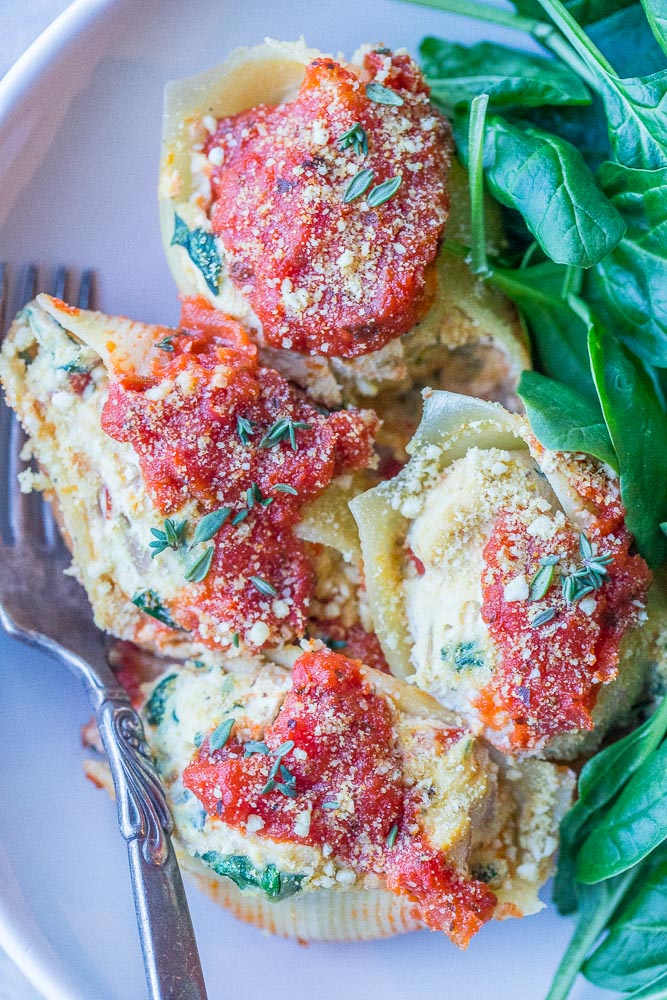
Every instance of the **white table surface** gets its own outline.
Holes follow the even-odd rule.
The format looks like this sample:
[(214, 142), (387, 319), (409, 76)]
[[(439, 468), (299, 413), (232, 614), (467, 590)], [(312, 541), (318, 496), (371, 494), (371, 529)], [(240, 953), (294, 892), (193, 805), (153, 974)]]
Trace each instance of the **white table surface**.
[[(69, 0), (0, 0), (0, 76), (1, 78), (13, 63), (51, 21), (61, 13), (69, 4)], [(0, 949), (0, 1000), (39, 1000), (39, 995), (30, 985), (6, 955)]]

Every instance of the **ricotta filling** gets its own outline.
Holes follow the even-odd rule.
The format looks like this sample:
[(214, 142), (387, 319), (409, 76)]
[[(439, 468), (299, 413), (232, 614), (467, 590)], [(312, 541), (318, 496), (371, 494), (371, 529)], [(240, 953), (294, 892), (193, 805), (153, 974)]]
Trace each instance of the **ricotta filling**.
[[(412, 681), (468, 720), (477, 732), (483, 727), (475, 718), (474, 701), (489, 681), (500, 660), (500, 652), (481, 616), (482, 598), (483, 552), (499, 512), (510, 508), (538, 532), (552, 532), (563, 526), (566, 521), (555, 493), (526, 450), (473, 449), (446, 468), (437, 484), (429, 490), (409, 529), (406, 541), (406, 569), (403, 581), (404, 600), (412, 642)], [(527, 598), (528, 580), (514, 579), (505, 598), (509, 600)]]

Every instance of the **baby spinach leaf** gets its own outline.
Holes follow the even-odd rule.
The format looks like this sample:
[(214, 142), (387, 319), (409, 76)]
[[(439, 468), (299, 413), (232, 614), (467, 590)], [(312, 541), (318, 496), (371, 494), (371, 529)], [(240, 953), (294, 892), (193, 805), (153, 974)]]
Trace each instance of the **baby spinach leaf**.
[(159, 682), (153, 690), (143, 709), (143, 714), (146, 721), (153, 726), (159, 726), (164, 716), (167, 701), (170, 698), (174, 691), (177, 679), (177, 674), (170, 674)]
[(591, 170), (597, 170), (603, 161), (609, 159), (610, 147), (606, 119), (602, 102), (598, 95), (594, 95), (591, 105), (574, 108), (545, 107), (538, 109), (520, 109), (517, 113), (509, 112), (510, 121), (524, 120), (543, 130), (554, 133), (572, 144), (580, 153)]
[(181, 627), (177, 625), (168, 609), (164, 606), (157, 592), (151, 589), (146, 590), (135, 593), (131, 600), (133, 604), (145, 613), (166, 625), (176, 630), (182, 631)]
[(667, 968), (667, 853), (663, 846), (643, 864), (641, 878), (636, 882), (633, 892), (624, 899), (609, 926), (609, 933), (585, 964), (582, 971), (589, 980), (606, 989), (628, 991), (647, 986)]
[(592, 322), (589, 332), (589, 350), (595, 383), (607, 426), (619, 461), (622, 499), (626, 510), (626, 523), (636, 540), (641, 553), (651, 566), (658, 566), (667, 559), (667, 539), (658, 526), (667, 517), (667, 477), (665, 473), (665, 454), (667, 450), (667, 418), (651, 381), (642, 367), (623, 347)]
[(598, 403), (578, 393), (567, 385), (533, 371), (524, 371), (518, 387), (518, 393), (525, 403), (528, 418), (535, 435), (545, 447), (555, 450), (581, 452), (592, 455), (616, 469), (618, 463), (600, 407)]
[(656, 40), (666, 55), (667, 53), (667, 4), (666, 0), (641, 0), (642, 5), (647, 19)]
[(639, 727), (599, 752), (586, 763), (580, 772), (578, 784), (579, 797), (574, 805), (566, 814), (561, 824), (559, 863), (554, 882), (553, 897), (561, 913), (570, 913), (577, 908), (576, 867), (576, 855), (581, 845), (592, 828), (600, 819), (602, 812), (621, 790), (630, 778), (659, 745), (667, 731), (667, 699), (665, 697), (655, 713)]
[(258, 889), (264, 892), (270, 900), (275, 901), (287, 898), (300, 890), (304, 875), (280, 872), (274, 864), (270, 864), (262, 870), (253, 865), (245, 855), (227, 855), (214, 851), (208, 851), (197, 856), (219, 875), (231, 879), (240, 890)]
[(635, 866), (667, 838), (667, 744), (662, 744), (637, 770), (602, 820), (591, 831), (579, 851), (577, 866), (577, 877), (579, 881), (590, 884), (611, 878)]
[(627, 997), (627, 1000), (667, 1000), (667, 970), (650, 983), (634, 992)]
[(490, 107), (497, 109), (509, 107), (541, 107), (545, 105), (587, 105), (591, 100), (590, 93), (577, 75), (564, 65), (556, 61), (491, 42), (482, 42), (470, 47), (430, 36), (422, 41), (420, 47), (421, 62), (435, 101), (450, 109), (469, 104), (475, 96), (485, 93), (489, 96)]
[(621, 239), (626, 227), (620, 215), (597, 186), (580, 153), (565, 140), (531, 127), (521, 129), (495, 117), (487, 122), (484, 152), (485, 175), (491, 192), (501, 203), (520, 211), (529, 229), (546, 254), (555, 262), (589, 268), (603, 258)]
[[(564, 5), (580, 24), (585, 26), (604, 18), (617, 9), (622, 9), (634, 3), (636, 0), (566, 0)], [(537, 0), (513, 0), (513, 5), (520, 13), (537, 18), (544, 18), (544, 12)]]
[(606, 113), (611, 145), (616, 159), (624, 165), (649, 169), (656, 169), (667, 165), (667, 70), (644, 77), (620, 78), (597, 48), (559, 0), (539, 0), (540, 4), (591, 71), (597, 75)]
[(601, 318), (609, 328), (618, 331), (633, 351), (651, 364), (667, 368), (667, 205), (667, 168), (656, 170), (642, 170), (606, 162), (599, 173), (599, 183), (625, 220), (627, 228), (624, 238), (587, 276), (586, 292)]
[(182, 219), (176, 213), (174, 224), (174, 231), (170, 245), (183, 246), (193, 263), (200, 271), (211, 293), (217, 296), (219, 289), (219, 282), (222, 271), (222, 264), (213, 234), (200, 228), (191, 230)]
[(612, 13), (588, 27), (587, 32), (591, 39), (609, 61), (619, 77), (645, 76), (663, 69), (665, 64), (663, 54), (652, 33), (643, 11), (639, 3), (635, 3), (623, 9)]
[(579, 900), (579, 917), (575, 931), (553, 979), (549, 992), (545, 1000), (566, 1000), (583, 963), (623, 900), (632, 889), (641, 869), (635, 868), (613, 879), (606, 880), (595, 885), (580, 887)]
[(588, 327), (564, 297), (567, 268), (549, 261), (527, 268), (510, 270), (494, 268), (488, 280), (501, 290), (517, 304), (528, 323), (535, 347), (536, 360), (542, 372), (566, 384), (578, 393), (597, 403), (597, 395), (591, 373), (587, 345)]

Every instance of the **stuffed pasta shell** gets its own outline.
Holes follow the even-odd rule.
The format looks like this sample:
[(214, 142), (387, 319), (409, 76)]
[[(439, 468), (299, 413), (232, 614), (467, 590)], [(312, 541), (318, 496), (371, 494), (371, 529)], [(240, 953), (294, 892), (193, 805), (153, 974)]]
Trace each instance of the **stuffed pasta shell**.
[(539, 760), (510, 767), (462, 727), (459, 719), (417, 689), (313, 642), (305, 651), (297, 649), (291, 671), (251, 656), (243, 671), (225, 675), (220, 667), (168, 670), (143, 689), (143, 711), (148, 739), (173, 811), (180, 862), (208, 893), (242, 919), (274, 932), (302, 939), (346, 940), (379, 937), (426, 926), (445, 933), (461, 948), (488, 919), (529, 914), (542, 907), (536, 894), (549, 873), (560, 818), (572, 795), (571, 772)]
[(627, 718), (660, 654), (660, 635), (664, 641), (664, 601), (656, 590), (650, 595), (651, 574), (625, 525), (618, 479), (612, 469), (585, 455), (550, 452), (538, 445), (525, 419), (492, 404), (446, 393), (426, 393), (423, 422), (409, 447), (411, 461), (398, 475), (350, 502), (360, 530), (366, 578), (374, 622), (392, 671), (430, 693), (505, 753), (572, 757), (597, 745), (610, 726)]
[(185, 302), (182, 328), (168, 329), (76, 309), (42, 295), (19, 315), (3, 347), (0, 368), (8, 399), (23, 423), (40, 472), (24, 472), (24, 488), (43, 488), (55, 500), (77, 574), (88, 593), (100, 628), (154, 650), (205, 656), (227, 649), (232, 656), (249, 648), (278, 647), (309, 632), (345, 641), (372, 653), (359, 611), (358, 540), (346, 501), (365, 484), (364, 471), (372, 462), (375, 416), (367, 411), (319, 411), (276, 372), (259, 366), (256, 349), (237, 322), (196, 301)]
[[(349, 63), (297, 44), (268, 41), (265, 45), (236, 51), (219, 67), (167, 86), (160, 185), (163, 239), (170, 266), (182, 293), (203, 295), (216, 307), (240, 319), (251, 331), (266, 361), (328, 406), (375, 396), (384, 389), (400, 393), (429, 381), (496, 399), (511, 400), (520, 370), (530, 363), (515, 308), (500, 294), (473, 279), (464, 263), (439, 250), (449, 213), (448, 175), (454, 185), (450, 196), (467, 203), (464, 172), (458, 167), (450, 174), (453, 148), (449, 123), (429, 102), (428, 88), (417, 66), (406, 53), (365, 45)], [(456, 208), (454, 224), (456, 232), (465, 209)]]

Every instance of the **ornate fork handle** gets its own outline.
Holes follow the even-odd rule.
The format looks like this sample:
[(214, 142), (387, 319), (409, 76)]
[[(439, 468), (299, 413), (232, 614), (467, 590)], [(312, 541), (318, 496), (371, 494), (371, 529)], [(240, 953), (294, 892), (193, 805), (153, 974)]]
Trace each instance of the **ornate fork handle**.
[(96, 718), (111, 770), (116, 797), (120, 830), (127, 844), (133, 893), (148, 985), (151, 1000), (207, 1000), (193, 929), (181, 877), (170, 838), (173, 825), (165, 797), (145, 740), (142, 722), (122, 688), (97, 688), (94, 699)]

